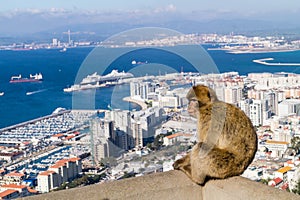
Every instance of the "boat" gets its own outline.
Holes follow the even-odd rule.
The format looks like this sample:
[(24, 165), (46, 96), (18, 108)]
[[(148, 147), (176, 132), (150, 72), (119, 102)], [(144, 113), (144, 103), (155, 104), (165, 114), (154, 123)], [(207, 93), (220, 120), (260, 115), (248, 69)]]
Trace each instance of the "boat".
[(0, 92), (0, 96), (3, 96), (4, 94), (4, 92)]
[(125, 71), (119, 72), (117, 71), (119, 70), (112, 70), (112, 72), (106, 75), (102, 76), (98, 75), (97, 72), (94, 73), (90, 75), (87, 75), (87, 77), (83, 78), (80, 84), (75, 84), (70, 87), (62, 89), (65, 91), (63, 92), (71, 92), (83, 90), (92, 89), (97, 89), (97, 88), (113, 86), (115, 85), (122, 84), (121, 80), (124, 79), (133, 77), (133, 74), (124, 72)]
[(30, 82), (39, 82), (43, 80), (43, 77), (41, 73), (37, 74), (33, 75), (31, 73), (29, 78), (23, 78), (21, 74), (18, 76), (12, 76), (10, 80), (10, 83), (15, 83)]
[(59, 51), (62, 52), (66, 52), (67, 50), (67, 48), (65, 46), (64, 48)]
[(83, 84), (85, 85), (78, 84), (72, 85), (72, 86), (68, 88), (64, 88), (63, 91), (66, 92), (71, 92), (83, 90), (94, 89), (105, 87), (108, 87), (109, 85), (105, 83), (99, 84), (98, 82), (95, 84)]
[(148, 61), (144, 62), (140, 61), (136, 61), (134, 60), (130, 63), (135, 66), (146, 64), (148, 64)]
[(94, 73), (84, 78), (83, 79), (80, 84), (84, 85), (85, 84), (90, 84), (98, 82), (101, 84), (102, 83), (112, 81), (116, 81), (120, 79), (131, 78), (133, 77), (133, 74), (127, 72), (127, 73), (123, 71), (122, 72), (118, 72), (118, 70), (112, 70), (111, 73), (108, 74), (103, 76), (98, 75), (97, 72)]

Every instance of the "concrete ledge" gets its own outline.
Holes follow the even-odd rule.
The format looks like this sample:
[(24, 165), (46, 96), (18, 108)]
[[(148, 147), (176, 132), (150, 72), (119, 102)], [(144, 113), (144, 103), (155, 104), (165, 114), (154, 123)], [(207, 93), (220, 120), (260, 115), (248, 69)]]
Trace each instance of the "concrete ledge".
[(55, 192), (28, 197), (21, 199), (32, 200), (54, 200), (52, 199), (89, 200), (91, 199), (100, 200), (128, 199), (135, 200), (147, 199), (152, 200), (156, 199), (171, 200), (202, 200), (214, 200), (218, 199), (227, 200), (235, 200), (239, 199), (247, 200), (254, 199), (258, 200), (267, 199), (278, 199), (285, 200), (300, 199), (300, 196), (277, 189), (240, 177), (235, 177), (224, 180), (211, 180), (203, 187), (193, 183), (187, 176), (180, 171), (168, 171), (170, 172), (159, 173), (116, 181), (108, 183), (94, 185)]
[(255, 182), (245, 178), (238, 176), (223, 180), (213, 180), (208, 182), (203, 189), (203, 199), (206, 200), (242, 200), (272, 200), (278, 199), (283, 200), (293, 200), (300, 199), (300, 196), (298, 195), (270, 187), (261, 183)]

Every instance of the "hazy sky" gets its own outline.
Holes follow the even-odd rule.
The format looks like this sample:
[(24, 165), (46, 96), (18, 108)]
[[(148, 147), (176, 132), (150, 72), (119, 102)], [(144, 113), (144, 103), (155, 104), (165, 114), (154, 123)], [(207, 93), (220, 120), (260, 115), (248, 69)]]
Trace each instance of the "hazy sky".
[(101, 23), (124, 22), (139, 24), (143, 24), (155, 22), (164, 24), (164, 22), (185, 20), (196, 21), (203, 21), (208, 22), (219, 19), (224, 20), (245, 20), (274, 21), (280, 26), (288, 23), (292, 23), (292, 28), (299, 24), (298, 20), (300, 17), (300, 5), (299, 0), (253, 0), (249, 1), (235, 0), (104, 0), (9, 0), (0, 0), (0, 37), (1, 33), (30, 32), (35, 32), (73, 24)]
[(112, 11), (116, 10), (120, 11), (125, 10), (163, 9), (168, 9), (185, 12), (192, 11), (212, 10), (225, 11), (240, 11), (249, 13), (258, 12), (281, 11), (279, 10), (291, 11), (293, 12), (300, 9), (300, 5), (299, 0), (253, 0), (249, 1), (233, 0), (104, 0), (47, 0), (0, 0), (1, 4), (0, 11), (8, 11), (18, 9), (46, 9), (55, 8), (74, 9), (97, 10), (101, 10)]

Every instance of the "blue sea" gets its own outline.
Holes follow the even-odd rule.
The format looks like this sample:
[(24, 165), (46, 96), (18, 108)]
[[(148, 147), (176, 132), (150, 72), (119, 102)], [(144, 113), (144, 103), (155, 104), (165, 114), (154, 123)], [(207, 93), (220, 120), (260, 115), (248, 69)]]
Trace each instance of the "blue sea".
[[(87, 58), (96, 50), (90, 46), (85, 48), (70, 48), (65, 52), (61, 52), (57, 49), (44, 49), (24, 51), (18, 51), (4, 50), (0, 51), (0, 92), (6, 93), (0, 99), (0, 128), (6, 127), (12, 125), (32, 119), (50, 114), (58, 107), (70, 109), (74, 108), (72, 93), (67, 93), (63, 92), (63, 88), (70, 86), (88, 74), (94, 73), (96, 68), (101, 74), (107, 74), (113, 69), (132, 72), (135, 76), (154, 75), (173, 72), (188, 71), (197, 71), (191, 63), (185, 58), (166, 51), (159, 50), (154, 48), (148, 48), (132, 51), (122, 54), (111, 62), (102, 62), (111, 59), (110, 53), (107, 49), (104, 53), (95, 54), (93, 60)], [(236, 71), (243, 75), (253, 72), (287, 72), (300, 73), (300, 67), (282, 66), (267, 66), (254, 63), (251, 60), (271, 57), (275, 59), (274, 62), (300, 63), (300, 51), (286, 52), (236, 54), (230, 54), (224, 51), (216, 50), (206, 51), (216, 65), (218, 72), (223, 73), (223, 72)], [(138, 105), (123, 102), (122, 98), (129, 95), (129, 85), (120, 85), (118, 86), (98, 89), (95, 94), (89, 96), (89, 91), (81, 91), (75, 95), (83, 95), (95, 103), (94, 107), (98, 109), (105, 109), (109, 106), (122, 109), (138, 109)], [(24, 78), (36, 73), (42, 73), (44, 80), (38, 83), (9, 83), (11, 76), (15, 76), (21, 74)], [(142, 63), (139, 65), (132, 65), (133, 60)], [(88, 65), (93, 65), (87, 70), (81, 70)], [(84, 103), (78, 107), (85, 108)], [(189, 54), (196, 54), (193, 51)]]

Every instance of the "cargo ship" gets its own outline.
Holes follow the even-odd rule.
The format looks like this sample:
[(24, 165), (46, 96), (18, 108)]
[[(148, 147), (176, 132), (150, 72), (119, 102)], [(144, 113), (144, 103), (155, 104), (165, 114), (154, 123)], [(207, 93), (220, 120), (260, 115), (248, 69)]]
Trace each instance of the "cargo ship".
[(16, 83), (31, 82), (39, 82), (43, 80), (43, 77), (41, 73), (37, 74), (33, 75), (31, 73), (29, 78), (23, 78), (21, 74), (18, 76), (12, 76), (9, 82), (12, 83)]

